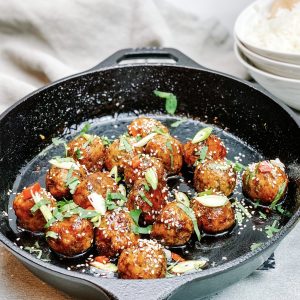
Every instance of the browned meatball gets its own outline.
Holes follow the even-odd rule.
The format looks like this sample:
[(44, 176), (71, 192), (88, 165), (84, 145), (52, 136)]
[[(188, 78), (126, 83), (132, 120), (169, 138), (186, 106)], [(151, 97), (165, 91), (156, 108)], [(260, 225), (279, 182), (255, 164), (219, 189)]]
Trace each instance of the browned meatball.
[(131, 184), (132, 184), (138, 179), (144, 178), (145, 177), (145, 173), (148, 169), (152, 167), (156, 172), (158, 179), (159, 182), (167, 180), (166, 179), (166, 171), (163, 164), (162, 164), (161, 160), (158, 159), (145, 154), (141, 154), (134, 156), (129, 163), (125, 166), (124, 171), (124, 176), (126, 183)]
[(220, 138), (212, 134), (208, 137), (208, 138), (201, 142), (197, 143), (194, 144), (190, 141), (183, 145), (183, 151), (184, 159), (185, 163), (189, 166), (194, 166), (196, 162), (200, 157), (201, 150), (205, 147), (207, 147), (207, 151), (206, 154), (205, 159), (210, 160), (214, 160), (221, 159), (225, 158), (225, 157), (227, 153), (226, 149), (223, 143)]
[(151, 238), (161, 241), (162, 244), (169, 246), (177, 246), (185, 244), (190, 238), (193, 232), (193, 225), (192, 221), (188, 215), (180, 208), (177, 202), (171, 202), (166, 205), (158, 217), (153, 225), (151, 234)]
[[(77, 215), (74, 215), (69, 218), (66, 218), (61, 221), (58, 221), (52, 224), (48, 229), (46, 235), (46, 239), (48, 244), (51, 249), (57, 253), (70, 257), (75, 256), (81, 254), (85, 252), (92, 246), (94, 233), (93, 228), (91, 221), (82, 218)], [(48, 236), (49, 232), (53, 233)]]
[(120, 278), (127, 279), (147, 279), (164, 278), (166, 274), (167, 263), (165, 254), (161, 245), (159, 245), (156, 241), (150, 240), (140, 240), (136, 246), (132, 246), (123, 251), (118, 261), (118, 270)]
[[(30, 212), (35, 203), (33, 199), (30, 195), (26, 195), (26, 193), (20, 192), (15, 198), (13, 202), (13, 207), (18, 220), (19, 225), (23, 228), (33, 232), (44, 232), (44, 227), (47, 223), (43, 215), (39, 209), (34, 212)], [(40, 198), (49, 200), (50, 202), (49, 207), (51, 211), (55, 205), (55, 199), (48, 193), (43, 189), (39, 189), (39, 191), (33, 191), (38, 193)], [(26, 189), (27, 191), (30, 187)]]
[(181, 170), (183, 158), (182, 157), (182, 146), (180, 142), (176, 139), (170, 136), (158, 134), (152, 138), (153, 139), (148, 142), (145, 148), (145, 153), (158, 158), (162, 161), (168, 174), (177, 174)]
[(133, 245), (136, 245), (140, 236), (132, 232), (132, 226), (134, 223), (127, 209), (122, 209), (120, 208), (113, 211), (107, 211), (105, 215), (102, 219), (100, 224), (98, 228), (96, 228), (95, 235), (95, 243), (99, 254), (104, 256), (113, 257), (118, 255), (125, 249)]
[(93, 207), (89, 199), (89, 198), (92, 193), (96, 193), (100, 195), (105, 199), (108, 191), (112, 192), (116, 192), (118, 188), (116, 182), (111, 178), (107, 172), (98, 172), (89, 175), (83, 179), (77, 187), (73, 197), (74, 202), (78, 205), (86, 209)]
[(276, 200), (276, 202), (283, 198), (285, 194), (288, 184), (288, 178), (284, 171), (283, 165), (280, 167), (274, 163), (272, 163), (269, 161), (262, 161), (262, 162), (250, 164), (244, 172), (243, 175), (243, 191), (250, 199), (261, 201), (262, 203), (269, 204)]
[(68, 151), (68, 156), (73, 157), (74, 160), (85, 166), (86, 166), (87, 170), (93, 172), (102, 170), (104, 164), (105, 154), (105, 147), (100, 137), (93, 135), (88, 134), (84, 134), (77, 137), (73, 140), (69, 142), (67, 147)]
[(205, 206), (196, 199), (191, 200), (191, 206), (194, 212), (197, 219), (198, 226), (208, 233), (217, 233), (222, 232), (231, 228), (235, 223), (235, 214), (230, 202), (228, 201), (224, 206), (216, 207), (211, 207)]
[(236, 183), (236, 173), (231, 164), (229, 164), (224, 160), (217, 160), (215, 161), (207, 161), (202, 164), (199, 164), (196, 168), (194, 172), (194, 186), (197, 191), (200, 192), (204, 191), (208, 189), (213, 189), (214, 191), (221, 192), (226, 196), (230, 195), (233, 191), (235, 187)]
[(128, 196), (128, 200), (126, 204), (129, 210), (137, 209), (141, 209), (142, 211), (141, 217), (145, 224), (151, 224), (155, 221), (156, 217), (160, 214), (163, 208), (166, 204), (168, 194), (168, 190), (165, 181), (159, 182), (156, 191), (149, 185), (145, 179), (138, 179), (135, 183)]
[(68, 169), (59, 168), (53, 165), (48, 171), (46, 175), (46, 187), (47, 189), (55, 198), (60, 199), (64, 197), (65, 198), (70, 198), (71, 196), (70, 190), (68, 186), (67, 185), (68, 176), (73, 179), (76, 180), (76, 179), (80, 182), (87, 174), (86, 169), (80, 165), (78, 170), (73, 170), (73, 171), (70, 175)]
[(138, 136), (144, 137), (148, 135), (153, 132), (153, 130), (157, 129), (165, 133), (169, 133), (169, 129), (159, 121), (158, 120), (146, 117), (139, 117), (131, 122), (128, 126), (128, 132), (130, 135), (135, 137)]
[(115, 166), (117, 166), (119, 171), (123, 172), (124, 168), (131, 160), (137, 154), (142, 152), (142, 148), (137, 148), (133, 146), (137, 142), (135, 138), (123, 136), (121, 138), (114, 140), (114, 142), (108, 147), (106, 155), (105, 163), (106, 169), (110, 170)]

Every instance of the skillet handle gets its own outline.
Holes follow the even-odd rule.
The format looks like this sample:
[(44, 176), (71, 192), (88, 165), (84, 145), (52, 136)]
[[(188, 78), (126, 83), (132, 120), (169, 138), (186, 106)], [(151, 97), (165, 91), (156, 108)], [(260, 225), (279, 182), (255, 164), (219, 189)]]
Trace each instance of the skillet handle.
[(130, 48), (127, 49), (119, 50), (97, 65), (89, 70), (97, 70), (103, 68), (123, 65), (144, 64), (165, 64), (181, 66), (185, 66), (195, 68), (204, 68), (181, 52), (173, 48), (135, 48), (137, 49)]

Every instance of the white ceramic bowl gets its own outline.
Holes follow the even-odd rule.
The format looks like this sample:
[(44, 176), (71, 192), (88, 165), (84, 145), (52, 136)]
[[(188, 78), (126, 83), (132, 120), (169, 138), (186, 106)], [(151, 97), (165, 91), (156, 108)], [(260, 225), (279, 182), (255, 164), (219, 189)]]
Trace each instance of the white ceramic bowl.
[(234, 32), (237, 37), (247, 48), (256, 53), (263, 56), (271, 59), (280, 61), (292, 64), (300, 65), (300, 53), (296, 54), (265, 49), (253, 44), (248, 42), (247, 36), (250, 28), (258, 18), (260, 11), (269, 11), (272, 4), (274, 0), (257, 0), (245, 9), (238, 17), (235, 24), (234, 28)]
[(262, 70), (270, 73), (276, 75), (289, 78), (296, 79), (300, 79), (300, 65), (291, 64), (278, 61), (270, 59), (260, 55), (253, 52), (247, 48), (241, 43), (237, 37), (235, 37), (235, 41), (240, 51), (250, 60), (253, 65)]
[(238, 59), (247, 69), (253, 78), (263, 87), (269, 92), (276, 97), (284, 102), (291, 107), (295, 109), (300, 110), (300, 80), (287, 78), (274, 75), (263, 71), (253, 66), (241, 52), (238, 48), (236, 43), (234, 49), (236, 55)]

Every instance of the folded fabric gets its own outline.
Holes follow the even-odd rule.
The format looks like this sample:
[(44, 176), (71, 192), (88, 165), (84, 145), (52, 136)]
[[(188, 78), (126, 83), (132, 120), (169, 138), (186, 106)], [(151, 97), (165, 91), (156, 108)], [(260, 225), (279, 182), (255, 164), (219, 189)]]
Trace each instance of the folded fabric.
[(235, 59), (232, 48), (232, 38), (230, 32), (216, 19), (201, 18), (176, 8), (171, 2), (159, 0), (125, 0), (121, 1), (101, 0), (56, 0), (48, 1), (30, 0), (24, 1), (20, 0), (0, 1), (0, 112), (12, 104), (17, 100), (37, 88), (62, 77), (88, 69), (121, 48), (150, 46), (171, 47), (179, 49), (204, 66), (242, 77), (246, 76), (245, 72)]

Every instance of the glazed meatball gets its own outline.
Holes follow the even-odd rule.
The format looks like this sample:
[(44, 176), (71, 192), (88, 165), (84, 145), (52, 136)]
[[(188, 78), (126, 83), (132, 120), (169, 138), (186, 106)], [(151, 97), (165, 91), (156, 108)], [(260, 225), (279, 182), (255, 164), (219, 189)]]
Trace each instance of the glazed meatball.
[(163, 164), (162, 164), (161, 160), (158, 159), (145, 154), (141, 154), (134, 156), (129, 163), (125, 166), (124, 171), (124, 178), (127, 184), (133, 184), (137, 179), (141, 179), (145, 177), (145, 173), (148, 169), (152, 167), (156, 172), (158, 179), (159, 182), (166, 181), (166, 171)]
[[(22, 193), (17, 194), (13, 202), (13, 207), (18, 220), (18, 224), (23, 228), (33, 232), (44, 232), (44, 227), (47, 223), (43, 215), (39, 209), (32, 213), (31, 210), (35, 204), (35, 202), (32, 197), (30, 193), (20, 192)], [(54, 198), (48, 193), (43, 189), (39, 187), (39, 191), (33, 191), (34, 193), (38, 193), (39, 197), (43, 199), (49, 200), (50, 204), (47, 204), (51, 211), (54, 207), (56, 202)], [(32, 186), (26, 189), (27, 192)]]
[(185, 244), (190, 238), (193, 232), (193, 224), (191, 219), (179, 206), (177, 202), (171, 202), (166, 205), (158, 217), (153, 225), (151, 234), (151, 238), (158, 240), (163, 244), (167, 246), (179, 246)]
[(145, 179), (138, 179), (135, 183), (128, 196), (128, 199), (126, 205), (129, 210), (138, 209), (142, 210), (141, 218), (141, 223), (145, 225), (148, 224), (153, 224), (156, 218), (161, 212), (166, 203), (167, 198), (168, 194), (168, 190), (165, 182), (160, 182), (155, 190), (149, 185)]
[[(66, 183), (68, 179), (69, 171), (68, 169), (59, 168), (53, 165), (48, 171), (46, 175), (46, 187), (47, 189), (53, 196), (54, 197), (58, 199), (65, 198), (69, 198), (71, 197), (71, 193), (69, 188)], [(79, 180), (79, 183), (87, 174), (86, 170), (83, 166), (78, 166), (78, 170), (73, 170), (70, 177), (75, 180)]]
[(117, 166), (121, 173), (124, 171), (124, 167), (130, 162), (135, 155), (142, 152), (142, 148), (137, 148), (133, 146), (137, 142), (135, 138), (123, 136), (121, 138), (114, 140), (114, 142), (108, 147), (106, 155), (105, 163), (106, 169), (110, 170), (115, 166)]
[(283, 198), (285, 194), (288, 184), (288, 178), (284, 170), (284, 166), (279, 164), (274, 161), (262, 161), (262, 162), (250, 164), (244, 172), (243, 175), (243, 191), (247, 196), (253, 200), (257, 200), (265, 204), (269, 204), (276, 200), (276, 202)]
[(198, 143), (194, 143), (194, 144), (190, 141), (183, 145), (183, 151), (184, 159), (185, 163), (189, 166), (194, 166), (197, 161), (200, 157), (201, 150), (205, 147), (207, 147), (207, 151), (206, 154), (205, 159), (210, 160), (216, 160), (225, 158), (227, 153), (226, 149), (223, 143), (220, 138), (212, 134), (209, 137), (203, 141)]
[(101, 171), (104, 164), (105, 155), (106, 151), (105, 152), (105, 147), (100, 137), (94, 135), (86, 134), (82, 134), (73, 140), (68, 143), (67, 148), (68, 152), (68, 156), (73, 157), (73, 159), (86, 167), (88, 171), (94, 172)]
[(128, 133), (132, 136), (136, 137), (137, 136), (144, 137), (148, 135), (153, 132), (153, 130), (157, 129), (163, 132), (164, 133), (169, 133), (169, 129), (159, 121), (158, 120), (146, 117), (141, 117), (132, 121), (128, 126)]
[(73, 196), (73, 199), (76, 204), (86, 209), (92, 207), (91, 202), (89, 198), (93, 192), (100, 195), (105, 199), (108, 192), (117, 192), (118, 187), (115, 181), (111, 178), (107, 172), (97, 172), (92, 174), (91, 174), (84, 178), (78, 185)]
[(181, 169), (183, 160), (182, 155), (182, 146), (180, 142), (176, 139), (170, 136), (158, 134), (152, 138), (153, 139), (148, 142), (145, 148), (145, 153), (158, 158), (161, 160), (168, 174), (178, 174)]
[(232, 165), (227, 163), (225, 160), (218, 160), (214, 161), (207, 161), (202, 164), (199, 164), (196, 168), (194, 172), (194, 186), (197, 192), (201, 192), (206, 190), (211, 189), (218, 192), (222, 192), (226, 196), (230, 195), (233, 191), (235, 187), (236, 183), (236, 173)]
[[(91, 221), (82, 218), (77, 215), (74, 215), (70, 217), (54, 223), (49, 227), (46, 233), (46, 238), (48, 244), (51, 249), (57, 253), (70, 257), (78, 255), (84, 253), (92, 246), (94, 233), (93, 228)], [(51, 231), (51, 235), (47, 235)]]
[(150, 240), (139, 240), (138, 244), (127, 249), (122, 252), (118, 261), (118, 270), (120, 278), (127, 279), (147, 279), (164, 278), (166, 274), (167, 263), (165, 254), (161, 245), (159, 245), (156, 241)]
[(118, 255), (125, 249), (133, 245), (136, 245), (140, 235), (133, 233), (131, 228), (134, 223), (127, 209), (118, 208), (118, 209), (111, 211), (107, 211), (105, 215), (102, 219), (100, 224), (98, 228), (96, 228), (95, 235), (95, 243), (99, 254), (109, 257), (113, 257)]
[(222, 232), (231, 228), (235, 223), (235, 214), (230, 202), (228, 201), (224, 206), (216, 207), (211, 207), (205, 206), (196, 199), (191, 200), (191, 206), (194, 212), (197, 219), (198, 227), (204, 229), (202, 230), (208, 233), (217, 233)]

